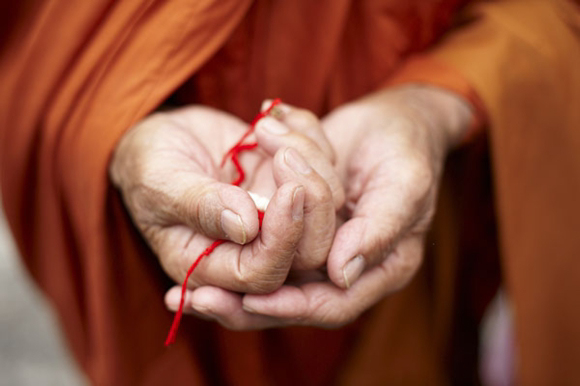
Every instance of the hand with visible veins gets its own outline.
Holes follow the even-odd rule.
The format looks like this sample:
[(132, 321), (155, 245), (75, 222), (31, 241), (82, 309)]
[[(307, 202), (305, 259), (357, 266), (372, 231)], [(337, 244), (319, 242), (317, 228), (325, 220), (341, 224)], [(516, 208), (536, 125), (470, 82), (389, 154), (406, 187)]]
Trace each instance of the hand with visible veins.
[[(292, 266), (301, 269), (315, 269), (325, 264), (335, 230), (334, 221), (335, 206), (342, 205), (344, 193), (329, 159), (328, 146), (320, 147), (307, 136), (292, 131), (280, 133), (277, 119), (268, 117), (255, 135), (266, 151), (248, 152), (239, 157), (249, 178), (243, 189), (229, 184), (236, 176), (231, 164), (222, 170), (219, 166), (223, 156), (248, 128), (247, 124), (225, 113), (205, 107), (188, 107), (169, 112), (153, 114), (128, 131), (118, 143), (110, 165), (110, 177), (119, 189), (133, 221), (158, 257), (165, 272), (178, 283), (182, 282), (193, 261), (214, 239), (227, 239), (233, 242), (221, 244), (208, 258), (203, 259), (189, 280), (187, 287), (214, 286), (227, 290), (246, 293), (270, 293), (281, 286)], [(270, 199), (260, 233), (256, 207), (245, 188)], [(287, 107), (281, 109), (280, 116), (291, 119), (307, 113)], [(323, 247), (313, 250), (312, 232)], [(307, 163), (301, 153), (306, 154), (311, 162)]]
[(336, 233), (327, 260), (328, 281), (314, 280), (296, 284), (286, 284), (270, 294), (236, 294), (218, 287), (202, 287), (187, 294), (186, 304), (215, 319), (228, 328), (237, 329), (250, 329), (296, 325), (339, 327), (353, 320), (381, 299), (406, 285), (420, 266), (423, 253), (423, 240), (434, 212), (439, 181), (447, 152), (461, 140), (471, 120), (471, 110), (464, 100), (449, 92), (435, 88), (410, 85), (395, 89), (381, 91), (339, 108), (323, 120), (324, 130), (335, 152), (337, 171), (346, 190), (346, 203), (343, 221)]

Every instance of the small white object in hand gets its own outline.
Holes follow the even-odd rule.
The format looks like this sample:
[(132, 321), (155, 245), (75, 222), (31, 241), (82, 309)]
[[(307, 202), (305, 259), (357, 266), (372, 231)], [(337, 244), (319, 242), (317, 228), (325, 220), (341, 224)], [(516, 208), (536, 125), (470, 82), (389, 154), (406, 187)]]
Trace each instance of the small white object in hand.
[(248, 191), (248, 193), (254, 202), (258, 210), (263, 211), (265, 212), (267, 208), (270, 201), (270, 199), (259, 195), (255, 193)]

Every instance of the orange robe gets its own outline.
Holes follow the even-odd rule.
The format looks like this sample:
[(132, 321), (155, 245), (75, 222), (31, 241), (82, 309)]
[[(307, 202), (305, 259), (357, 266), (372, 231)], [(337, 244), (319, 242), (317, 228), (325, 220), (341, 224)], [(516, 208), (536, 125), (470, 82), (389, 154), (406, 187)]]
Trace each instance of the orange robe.
[[(74, 355), (95, 384), (277, 384), (431, 384), (472, 380), (474, 326), (497, 284), (497, 272), (482, 275), (499, 253), (503, 277), (514, 304), (518, 344), (518, 377), (522, 384), (580, 383), (577, 363), (580, 357), (580, 303), (577, 296), (580, 279), (580, 58), (580, 13), (577, 4), (567, 0), (460, 1), (456, 0), (310, 0), (82, 1), (55, 0), (41, 4), (27, 1), (21, 22), (10, 23), (14, 35), (0, 40), (4, 45), (0, 66), (0, 174), (5, 211), (23, 258), (33, 277), (53, 302)], [(425, 264), (409, 287), (381, 302), (351, 326), (334, 331), (299, 328), (237, 333), (191, 317), (184, 322), (176, 344), (167, 350), (162, 344), (173, 316), (164, 308), (163, 293), (171, 284), (129, 219), (118, 194), (107, 179), (107, 167), (111, 152), (122, 133), (170, 97), (212, 105), (250, 120), (264, 98), (277, 96), (322, 115), (339, 105), (385, 85), (404, 82), (425, 82), (456, 91), (488, 113), (489, 147), (482, 137), (451, 155)], [(486, 168), (486, 158), (491, 157), (491, 175)]]

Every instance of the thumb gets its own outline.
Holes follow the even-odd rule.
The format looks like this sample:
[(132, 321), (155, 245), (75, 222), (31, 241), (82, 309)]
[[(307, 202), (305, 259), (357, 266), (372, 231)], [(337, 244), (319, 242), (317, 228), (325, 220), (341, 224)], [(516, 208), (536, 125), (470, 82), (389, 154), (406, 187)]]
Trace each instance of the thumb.
[[(259, 229), (259, 223), (257, 210), (253, 201), (246, 191), (236, 186), (220, 182), (208, 177), (191, 174), (186, 178), (175, 178), (179, 183), (179, 189), (166, 189), (169, 196), (168, 205), (163, 204), (167, 225), (183, 224), (211, 238), (230, 240), (239, 244), (245, 244), (257, 236)], [(155, 206), (159, 207), (159, 202)]]
[(409, 207), (411, 205), (403, 198), (396, 198), (396, 194), (384, 189), (375, 189), (363, 195), (358, 203), (353, 217), (343, 224), (337, 231), (329, 255), (327, 267), (330, 279), (341, 288), (349, 288), (366, 269), (383, 262), (390, 254), (400, 238), (407, 232), (415, 217)]

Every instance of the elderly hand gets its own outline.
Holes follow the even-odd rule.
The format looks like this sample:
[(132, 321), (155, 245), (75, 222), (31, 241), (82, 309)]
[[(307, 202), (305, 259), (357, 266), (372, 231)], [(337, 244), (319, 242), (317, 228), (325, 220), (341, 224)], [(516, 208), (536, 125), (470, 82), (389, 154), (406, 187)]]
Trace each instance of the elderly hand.
[(381, 91), (338, 109), (324, 120), (324, 129), (337, 155), (337, 168), (346, 189), (345, 222), (338, 229), (328, 257), (327, 266), (329, 281), (309, 281), (298, 285), (286, 284), (271, 294), (257, 295), (239, 295), (214, 287), (202, 287), (187, 295), (187, 303), (194, 305), (229, 328), (247, 329), (291, 325), (307, 325), (325, 327), (337, 327), (350, 322), (382, 298), (404, 286), (418, 269), (422, 260), (424, 237), (434, 212), (439, 181), (446, 154), (463, 136), (471, 119), (471, 112), (466, 102), (451, 93), (434, 88), (415, 86), (407, 86), (399, 89)]
[[(280, 126), (286, 127), (272, 118), (266, 118), (256, 136), (268, 153), (258, 152), (245, 153), (240, 157), (247, 174), (252, 177), (245, 187), (271, 199), (265, 214), (260, 234), (256, 207), (246, 190), (227, 183), (235, 178), (235, 170), (230, 165), (223, 171), (219, 166), (222, 157), (247, 129), (248, 125), (224, 113), (204, 107), (190, 107), (150, 116), (128, 131), (119, 142), (110, 165), (110, 177), (121, 192), (132, 219), (158, 257), (165, 272), (178, 283), (182, 282), (193, 261), (214, 239), (226, 239), (235, 242), (222, 244), (210, 257), (203, 260), (189, 280), (189, 288), (208, 285), (245, 293), (270, 293), (285, 281), (291, 266), (307, 269), (317, 268), (325, 263), (335, 230), (334, 221), (335, 205), (342, 205), (344, 192), (331, 164), (328, 142), (318, 146), (307, 136), (291, 131), (280, 131)], [(286, 119), (304, 119), (305, 112), (285, 107)], [(316, 235), (316, 241), (321, 243), (317, 250), (313, 245), (314, 237), (304, 236), (304, 230)], [(301, 152), (309, 158), (310, 164), (303, 159)]]

